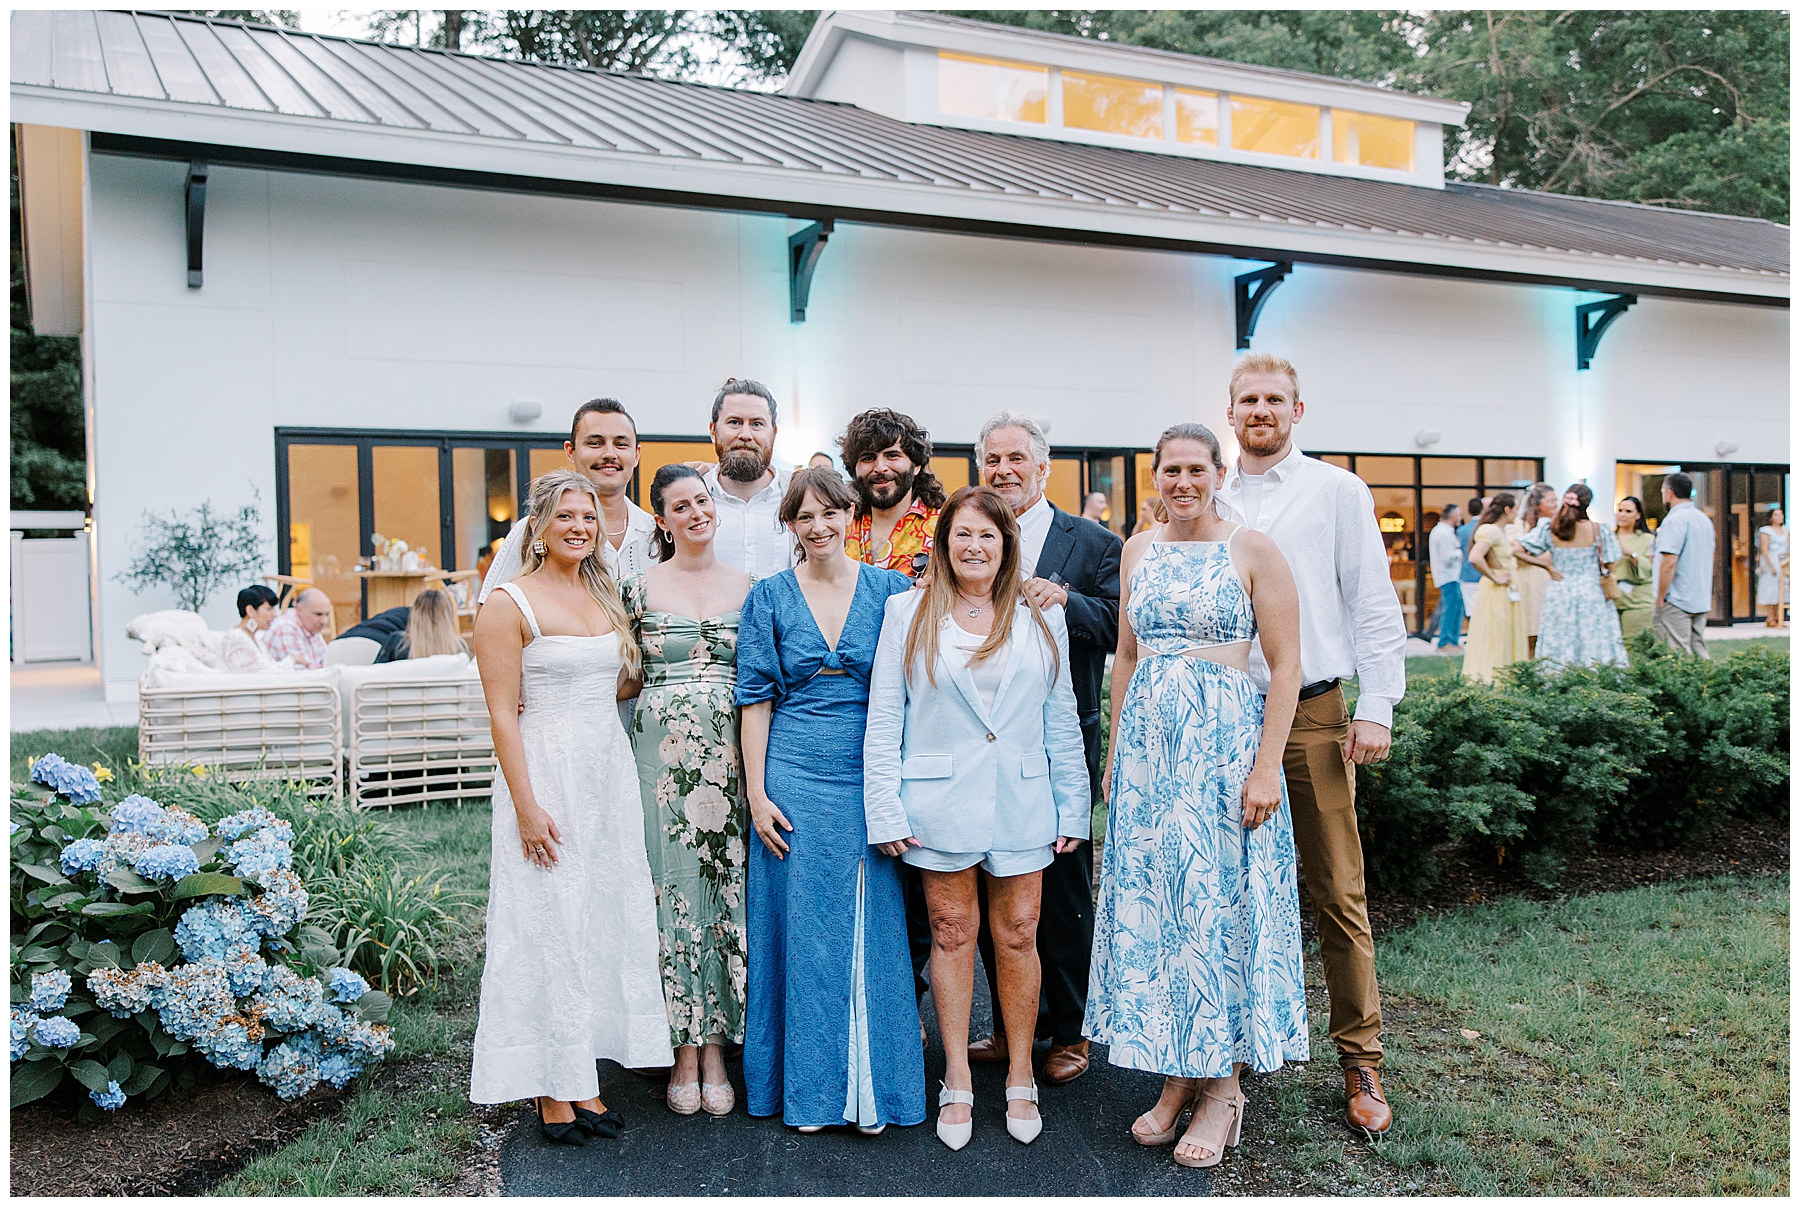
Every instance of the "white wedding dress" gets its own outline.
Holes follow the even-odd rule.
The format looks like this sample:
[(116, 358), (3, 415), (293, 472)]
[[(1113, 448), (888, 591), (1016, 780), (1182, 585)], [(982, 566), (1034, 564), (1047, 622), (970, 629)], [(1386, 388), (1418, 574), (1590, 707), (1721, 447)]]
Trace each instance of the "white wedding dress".
[(636, 765), (614, 705), (621, 663), (617, 633), (596, 637), (543, 636), (522, 590), (510, 583), (502, 587), (516, 600), (534, 635), (522, 654), (520, 726), (527, 770), (537, 803), (552, 816), (562, 836), (555, 867), (541, 870), (523, 857), (511, 792), (501, 774), (495, 774), (486, 953), (469, 1097), (479, 1104), (541, 1097), (579, 1102), (598, 1094), (596, 1060), (608, 1058), (633, 1069), (673, 1064), (659, 963), (656, 903), (647, 862)]

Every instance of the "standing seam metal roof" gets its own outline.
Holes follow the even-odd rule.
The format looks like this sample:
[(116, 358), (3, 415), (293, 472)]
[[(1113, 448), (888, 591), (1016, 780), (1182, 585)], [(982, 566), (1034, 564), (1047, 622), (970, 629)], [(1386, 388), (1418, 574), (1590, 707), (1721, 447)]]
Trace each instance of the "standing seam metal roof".
[(1758, 220), (1468, 184), (1432, 188), (1014, 135), (910, 124), (844, 104), (622, 74), (383, 44), (165, 12), (15, 11), (12, 18), (13, 84), (615, 152), (746, 164), (950, 189), (1011, 194), (1168, 213), (1212, 216), (1786, 276), (1789, 228)]

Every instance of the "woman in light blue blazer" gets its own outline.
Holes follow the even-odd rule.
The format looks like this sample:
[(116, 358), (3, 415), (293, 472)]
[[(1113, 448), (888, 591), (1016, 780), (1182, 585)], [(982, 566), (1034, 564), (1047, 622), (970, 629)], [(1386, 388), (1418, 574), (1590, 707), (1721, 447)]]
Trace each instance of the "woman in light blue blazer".
[(871, 679), (865, 743), (865, 809), (869, 842), (921, 869), (932, 931), (931, 986), (948, 1061), (936, 1131), (947, 1146), (959, 1150), (971, 1138), (973, 1098), (967, 1044), (978, 926), (977, 867), (985, 874), (1004, 1026), (1011, 1055), (1006, 1084), (1008, 1133), (1028, 1144), (1042, 1131), (1030, 1060), (1042, 978), (1035, 944), (1043, 871), (1055, 855), (1090, 837), (1091, 797), (1070, 671), (1067, 629), (1060, 606), (1040, 611), (1021, 591), (1019, 529), (1002, 496), (984, 486), (957, 490), (938, 517), (926, 586), (889, 598)]

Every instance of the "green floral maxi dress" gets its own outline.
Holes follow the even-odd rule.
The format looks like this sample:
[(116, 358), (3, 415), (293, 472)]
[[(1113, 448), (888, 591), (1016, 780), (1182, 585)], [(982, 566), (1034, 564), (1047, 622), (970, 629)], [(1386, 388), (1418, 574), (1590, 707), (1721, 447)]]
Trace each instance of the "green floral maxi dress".
[(638, 769), (648, 858), (657, 901), (662, 978), (673, 1046), (697, 1044), (718, 1035), (735, 1044), (743, 1041), (746, 987), (746, 842), (750, 826), (743, 796), (738, 716), (734, 703), (738, 611), (700, 621), (646, 608), (643, 576), (632, 576), (621, 585), (621, 595), (643, 652), (644, 684), (630, 728)]

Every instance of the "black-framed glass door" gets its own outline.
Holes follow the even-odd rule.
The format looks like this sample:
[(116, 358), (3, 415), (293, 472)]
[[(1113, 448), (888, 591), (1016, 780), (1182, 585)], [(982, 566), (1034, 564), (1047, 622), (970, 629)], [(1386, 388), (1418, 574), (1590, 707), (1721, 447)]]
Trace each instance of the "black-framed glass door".
[(1679, 470), (1693, 478), (1693, 503), (1714, 522), (1715, 546), (1711, 623), (1724, 625), (1761, 619), (1756, 604), (1760, 529), (1768, 524), (1773, 508), (1786, 510), (1789, 491), (1789, 467), (1783, 464), (1621, 461), (1617, 464), (1616, 494), (1642, 498), (1646, 519), (1654, 529), (1666, 513), (1661, 494), (1664, 478)]

